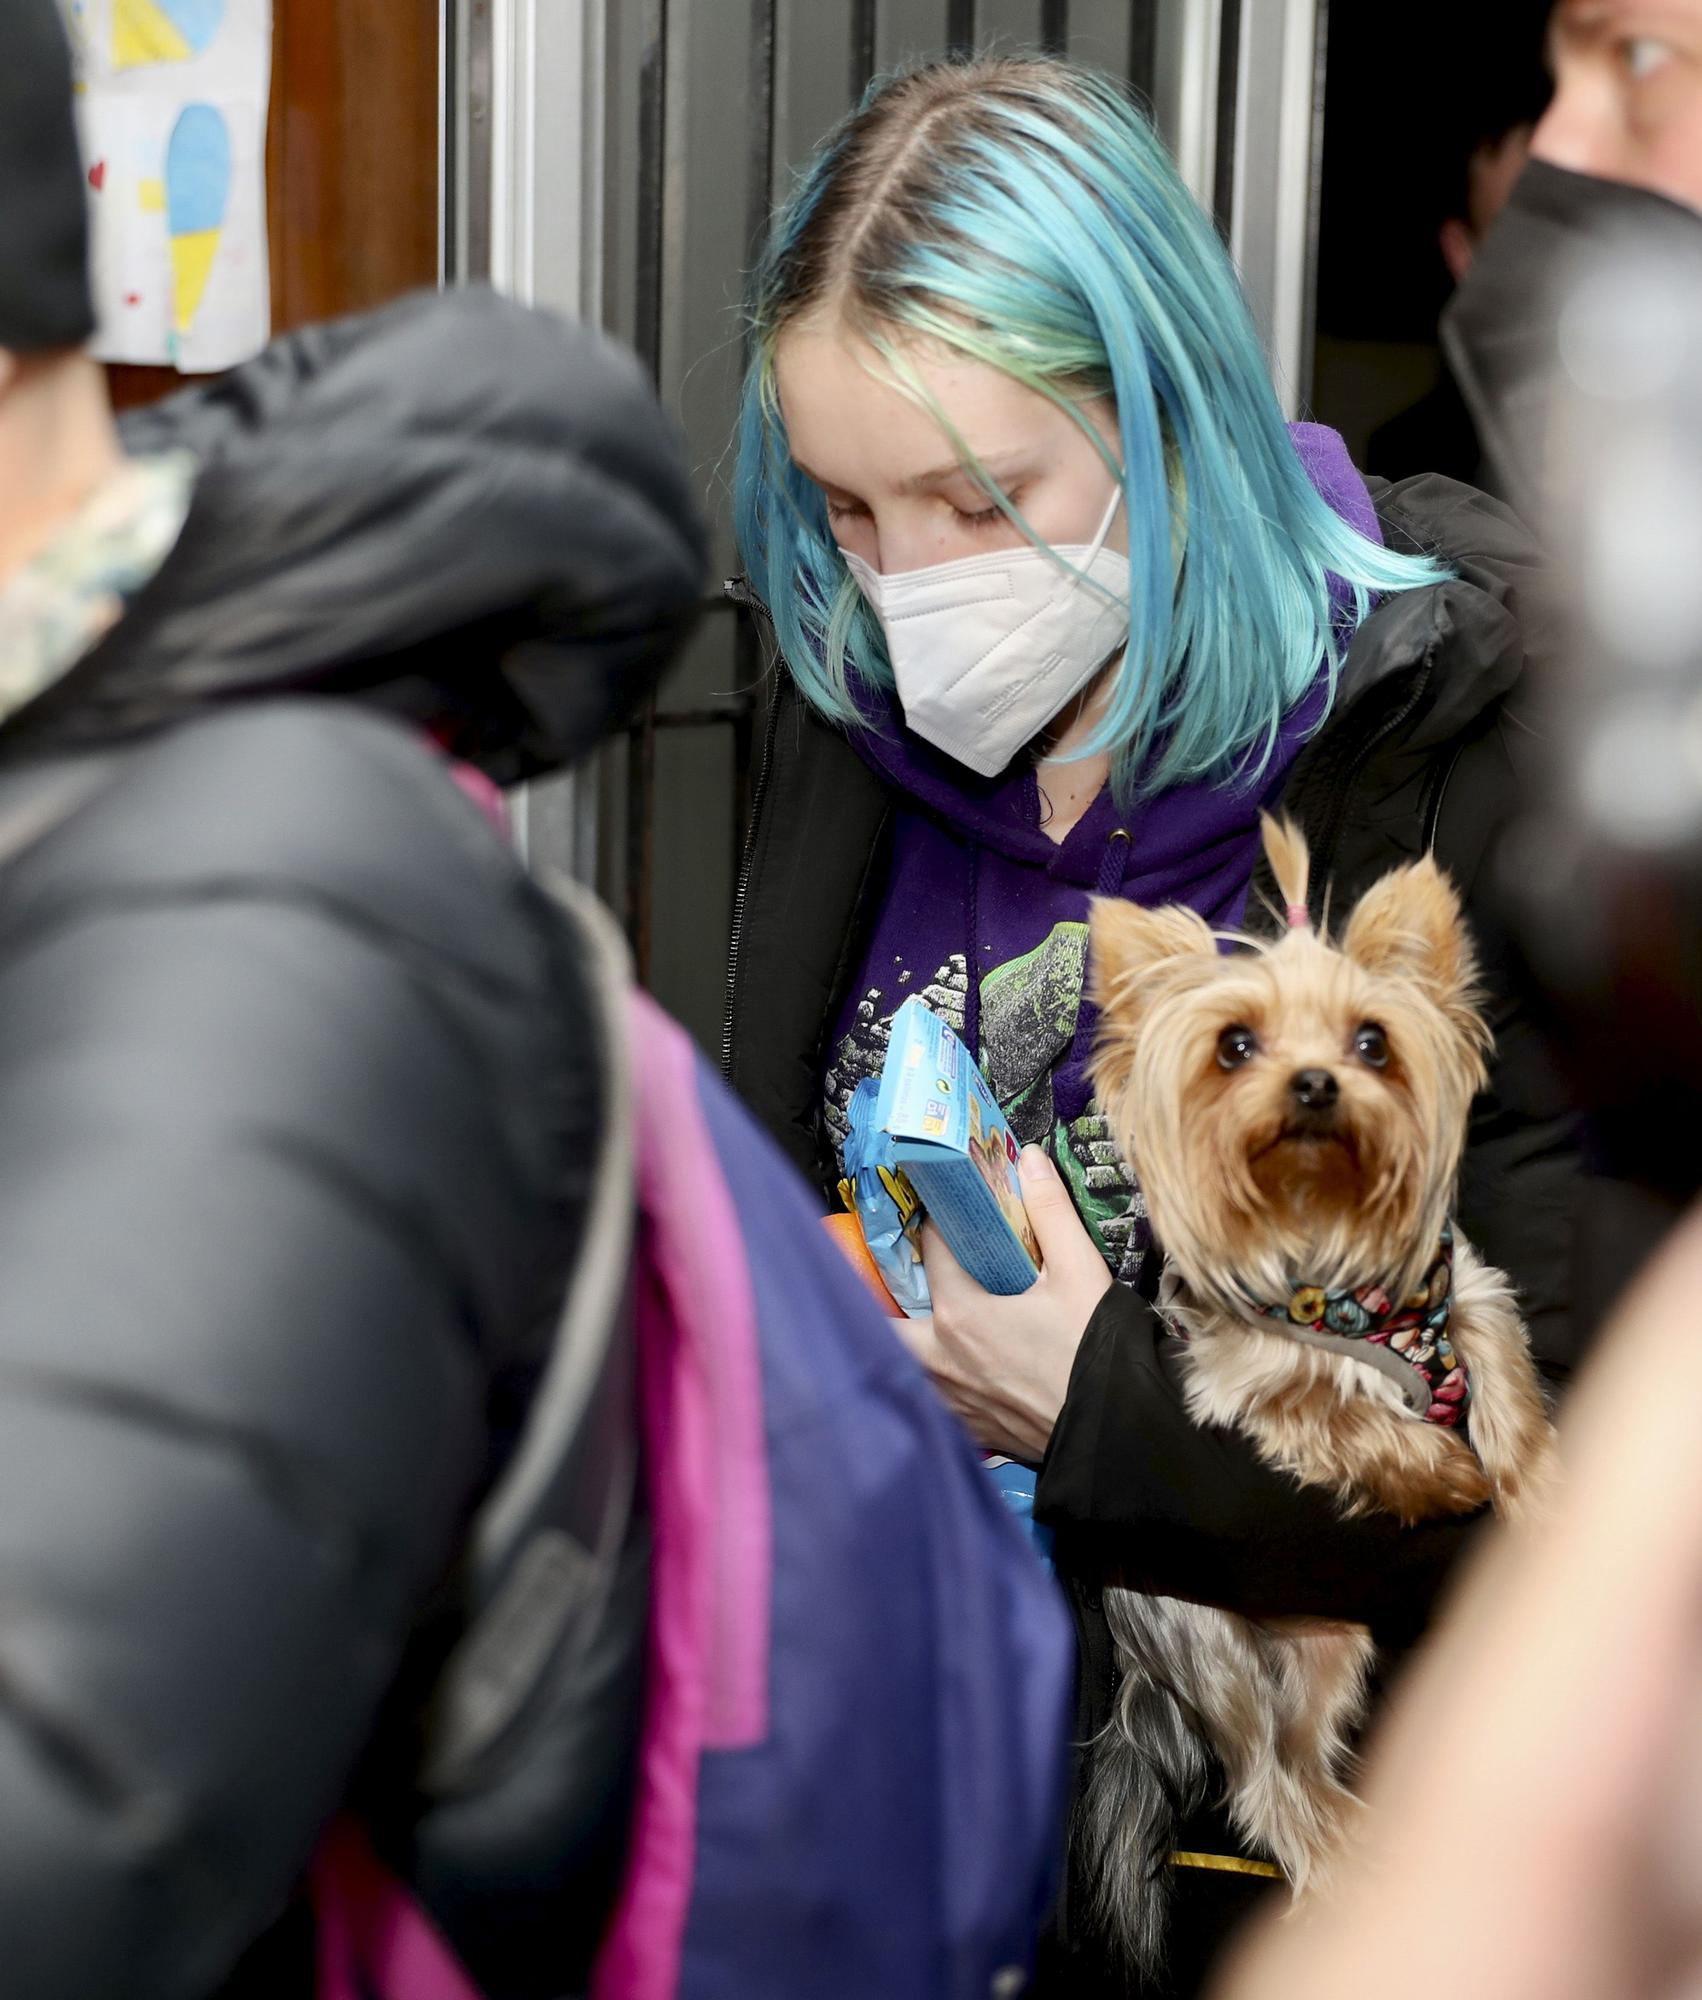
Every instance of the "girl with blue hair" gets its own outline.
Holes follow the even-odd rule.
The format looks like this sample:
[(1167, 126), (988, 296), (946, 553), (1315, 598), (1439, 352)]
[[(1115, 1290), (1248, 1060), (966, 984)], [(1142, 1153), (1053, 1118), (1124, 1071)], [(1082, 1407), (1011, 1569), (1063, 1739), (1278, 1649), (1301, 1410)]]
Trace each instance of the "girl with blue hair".
[[(1340, 907), (1391, 866), (1433, 846), (1466, 892), (1515, 788), (1508, 722), (1527, 663), (1516, 603), (1536, 559), (1510, 515), (1449, 481), (1368, 486), (1332, 432), (1285, 423), (1232, 263), (1139, 109), (1108, 77), (1038, 57), (941, 64), (881, 85), (826, 141), (780, 213), (756, 274), (735, 486), (745, 590), (771, 618), (780, 658), (735, 930), (727, 1049), (732, 1077), (802, 1167), (831, 1189), (853, 1090), (880, 1069), (892, 1014), (918, 992), (964, 1034), (1021, 1140), (1026, 1200), (1046, 1257), (1042, 1279), (1020, 1299), (990, 1298), (930, 1241), (933, 1317), (901, 1329), (983, 1446), (1039, 1469), (1037, 1499), (1081, 1628), (1083, 1741), (1111, 1714), (1111, 1653), (1096, 1595), (1107, 1578), (1252, 1614), (1357, 1619), (1395, 1646), (1412, 1640), (1468, 1528), (1351, 1521), (1187, 1415), (1149, 1303), (1156, 1276), (1142, 1200), (1087, 1081), (1094, 1022), (1082, 990), (1089, 897), (1185, 903), (1216, 927), (1262, 929), (1275, 888), (1260, 876), (1259, 813), (1279, 806), (1297, 820)], [(1474, 1122), (1460, 1226), (1518, 1284), (1540, 1358), (1556, 1373), (1569, 1361), (1568, 1256), (1576, 1173), (1569, 1118), (1491, 935), (1485, 938), (1501, 1057)], [(1052, 1975), (1061, 1991), (1188, 1993), (1241, 1908), (1275, 1871), (1239, 1846), (1206, 1772), (1175, 1798), (1166, 1970), (1109, 1970), (1091, 1872), (1070, 1879)]]

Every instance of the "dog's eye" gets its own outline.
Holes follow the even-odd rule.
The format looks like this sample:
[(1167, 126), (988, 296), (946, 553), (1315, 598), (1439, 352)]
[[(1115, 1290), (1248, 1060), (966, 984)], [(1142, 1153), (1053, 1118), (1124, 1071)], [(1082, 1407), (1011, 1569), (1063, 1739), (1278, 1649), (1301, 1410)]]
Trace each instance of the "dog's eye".
[(1361, 1026), (1355, 1034), (1353, 1046), (1356, 1057), (1368, 1067), (1377, 1070), (1385, 1069), (1390, 1059), (1390, 1049), (1385, 1031), (1373, 1022)]
[(1225, 1029), (1220, 1036), (1218, 1046), (1218, 1061), (1221, 1068), (1231, 1071), (1252, 1061), (1259, 1052), (1257, 1037), (1246, 1027), (1237, 1025)]

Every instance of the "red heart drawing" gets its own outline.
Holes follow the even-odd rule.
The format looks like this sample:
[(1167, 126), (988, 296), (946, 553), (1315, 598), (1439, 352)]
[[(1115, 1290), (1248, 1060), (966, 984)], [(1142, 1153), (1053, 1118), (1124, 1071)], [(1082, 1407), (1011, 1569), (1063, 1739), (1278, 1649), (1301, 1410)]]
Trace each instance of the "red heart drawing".
[(138, 292), (130, 292), (125, 294), (124, 302), (127, 307), (135, 308), (142, 303), (142, 295)]
[(97, 162), (89, 169), (88, 178), (91, 185), (97, 192), (103, 191), (106, 174), (106, 162), (102, 160)]

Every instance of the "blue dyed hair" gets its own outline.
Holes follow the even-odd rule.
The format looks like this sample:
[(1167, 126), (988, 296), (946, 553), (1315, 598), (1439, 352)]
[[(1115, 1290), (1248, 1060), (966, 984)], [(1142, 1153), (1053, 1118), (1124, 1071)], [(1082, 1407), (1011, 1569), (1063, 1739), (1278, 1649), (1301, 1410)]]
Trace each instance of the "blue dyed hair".
[[(1348, 636), (1379, 596), (1432, 585), (1448, 573), (1433, 561), (1386, 550), (1345, 522), (1313, 486), (1289, 435), (1249, 311), (1227, 252), (1130, 94), (1109, 76), (1050, 58), (941, 63), (877, 86), (824, 143), (777, 217), (751, 292), (752, 357), (743, 394), (735, 482), (736, 530), (748, 578), (773, 615), (781, 651), (805, 696), (825, 715), (849, 726), (862, 720), (859, 687), (892, 688), (883, 636), (838, 553), (820, 490), (793, 465), (775, 385), (774, 356), (781, 333), (807, 314), (835, 317), (873, 342), (906, 385), (905, 348), (919, 340), (993, 366), (1069, 410), (1105, 453), (1081, 403), (1108, 396), (1117, 410), (1129, 526), (1131, 637), (1093, 750), (1110, 751), (1119, 800), (1201, 777), (1253, 776), (1267, 764), (1280, 722), (1325, 672), (1337, 675)], [(1008, 499), (967, 459), (992, 499), (1034, 540)]]

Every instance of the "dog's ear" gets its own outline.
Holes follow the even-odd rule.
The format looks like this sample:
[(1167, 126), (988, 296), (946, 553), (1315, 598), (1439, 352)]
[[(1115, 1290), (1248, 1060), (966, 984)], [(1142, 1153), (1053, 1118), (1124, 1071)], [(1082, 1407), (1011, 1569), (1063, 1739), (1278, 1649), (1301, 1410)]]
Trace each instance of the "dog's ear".
[(1194, 978), (1208, 979), (1219, 957), (1216, 936), (1194, 911), (1172, 905), (1149, 910), (1120, 899), (1095, 897), (1089, 907), (1090, 958), (1085, 990), (1099, 1015), (1090, 1072), (1095, 1095), (1110, 1119), (1118, 1145), (1131, 1154), (1134, 1145), (1129, 1089), (1153, 999)]
[(1289, 928), (1310, 928), (1308, 905), (1310, 858), (1306, 840), (1296, 824), (1286, 817), (1280, 819), (1262, 813), (1260, 821), (1264, 850), (1284, 905), (1285, 918)]
[(1142, 992), (1155, 968), (1175, 959), (1203, 954), (1215, 961), (1218, 955), (1217, 940), (1208, 925), (1192, 910), (1172, 905), (1147, 910), (1123, 899), (1095, 897), (1091, 900), (1089, 921), (1091, 952), (1087, 992), (1097, 1010), (1128, 1018), (1140, 1011)]
[(1344, 955), (1373, 973), (1419, 981), (1463, 1031), (1481, 1040), (1485, 1033), (1478, 1010), (1476, 957), (1455, 888), (1435, 861), (1428, 857), (1385, 875), (1367, 891), (1354, 911), (1340, 945)]

